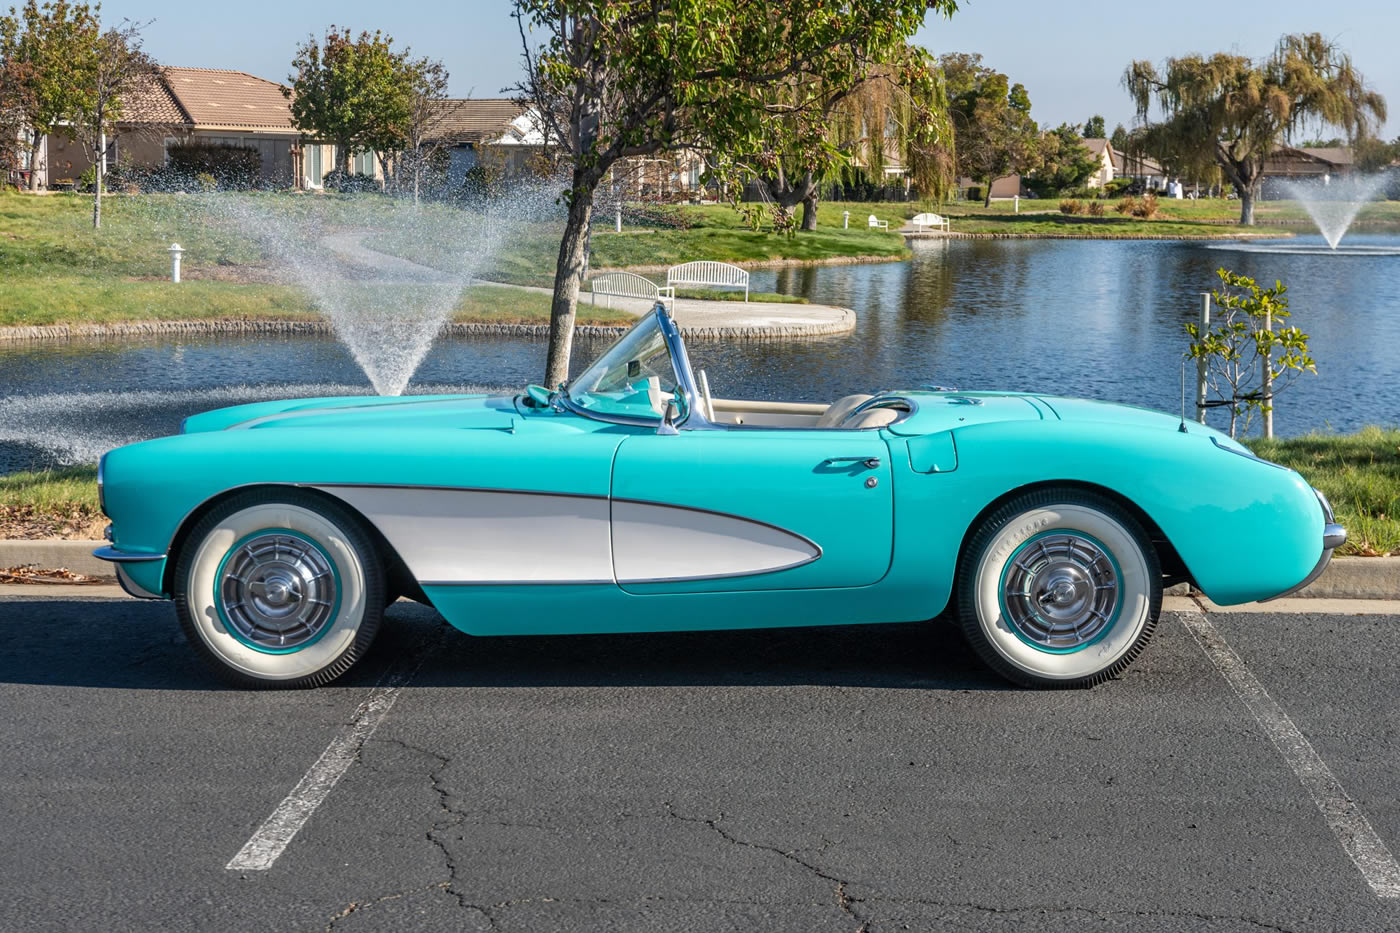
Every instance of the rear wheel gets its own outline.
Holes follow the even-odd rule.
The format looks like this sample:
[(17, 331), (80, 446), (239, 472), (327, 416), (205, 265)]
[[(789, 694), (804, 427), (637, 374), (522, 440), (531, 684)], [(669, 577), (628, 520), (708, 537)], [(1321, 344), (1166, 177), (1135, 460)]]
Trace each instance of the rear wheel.
[(1017, 497), (989, 516), (973, 535), (961, 562), (957, 586), (960, 623), (970, 645), (991, 668), (1018, 684), (1039, 687), (1086, 687), (1119, 675), (1146, 646), (1155, 631), (1163, 594), (1158, 556), (1138, 522), (1110, 499), (1078, 490), (1044, 490)]
[(385, 574), (370, 538), (351, 512), (311, 494), (293, 489), (269, 489), (240, 494), (211, 512), (192, 530), (178, 558), (174, 580), (177, 615), (189, 641), (223, 678), (241, 686), (283, 688), (318, 686), (330, 682), (350, 668), (364, 654), (378, 631), (385, 603)]

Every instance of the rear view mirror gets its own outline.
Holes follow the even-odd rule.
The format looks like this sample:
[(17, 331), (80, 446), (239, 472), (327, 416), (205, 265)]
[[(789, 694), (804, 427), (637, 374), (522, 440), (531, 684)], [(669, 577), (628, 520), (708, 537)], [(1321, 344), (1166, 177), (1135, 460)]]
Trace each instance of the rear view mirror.
[(640, 361), (635, 359), (629, 361), (627, 365), (627, 377), (630, 379), (638, 377), (642, 374), (642, 369)]

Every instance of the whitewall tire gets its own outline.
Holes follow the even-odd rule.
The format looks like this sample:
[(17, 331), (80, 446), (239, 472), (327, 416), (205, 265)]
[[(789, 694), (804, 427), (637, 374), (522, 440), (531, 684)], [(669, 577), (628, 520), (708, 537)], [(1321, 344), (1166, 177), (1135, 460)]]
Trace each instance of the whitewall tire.
[(1010, 501), (993, 513), (974, 531), (962, 557), (957, 585), (960, 622), (970, 646), (992, 669), (1018, 684), (1039, 687), (1086, 687), (1117, 676), (1139, 655), (1152, 637), (1161, 610), (1162, 582), (1158, 556), (1141, 524), (1111, 499), (1084, 490), (1050, 490), (1033, 491)]
[(327, 683), (344, 673), (364, 654), (377, 633), (382, 617), (385, 593), (384, 571), (372, 541), (352, 512), (311, 493), (289, 488), (251, 491), (232, 498), (203, 518), (189, 534), (178, 556), (174, 580), (176, 613), (189, 641), (220, 675), (239, 685), (261, 687), (309, 687)]

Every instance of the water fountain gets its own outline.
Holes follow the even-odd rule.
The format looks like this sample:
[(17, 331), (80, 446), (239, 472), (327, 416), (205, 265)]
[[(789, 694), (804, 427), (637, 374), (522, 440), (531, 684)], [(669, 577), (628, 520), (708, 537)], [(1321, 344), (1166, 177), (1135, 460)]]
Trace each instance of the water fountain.
[(197, 212), (210, 223), (229, 224), (258, 243), (275, 274), (304, 290), (365, 373), (378, 395), (401, 395), (471, 280), (490, 268), (493, 259), (525, 223), (536, 223), (558, 212), (551, 195), (558, 187), (542, 185), (514, 190), (508, 206), (500, 204), (475, 210), (373, 195), (337, 197), (208, 193), (196, 196)]
[(1332, 250), (1336, 251), (1341, 240), (1363, 207), (1376, 196), (1389, 180), (1386, 175), (1348, 175), (1335, 180), (1328, 179), (1324, 184), (1284, 181), (1283, 186), (1305, 209)]

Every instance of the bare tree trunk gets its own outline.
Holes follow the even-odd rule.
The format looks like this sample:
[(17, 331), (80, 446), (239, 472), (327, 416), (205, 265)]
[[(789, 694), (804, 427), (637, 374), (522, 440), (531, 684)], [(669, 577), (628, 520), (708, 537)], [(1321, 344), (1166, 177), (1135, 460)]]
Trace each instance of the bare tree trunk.
[(578, 297), (585, 272), (595, 183), (583, 181), (576, 173), (567, 217), (558, 255), (552, 302), (548, 353), (545, 377), (545, 386), (554, 387), (567, 381)]
[(45, 137), (35, 132), (30, 148), (30, 156), (29, 163), (30, 167), (29, 190), (33, 192), (38, 190), (39, 166), (39, 152), (43, 144)]
[(818, 196), (814, 189), (802, 202), (803, 211), (801, 220), (800, 229), (804, 231), (815, 231), (817, 226), (817, 214)]
[(995, 180), (990, 176), (988, 176), (986, 184), (984, 200), (984, 207), (989, 209), (990, 205), (992, 185)]
[(93, 222), (94, 229), (100, 229), (101, 223), (101, 206), (105, 172), (106, 142), (106, 136), (103, 132), (99, 137), (99, 147), (94, 166), (94, 176), (95, 180), (94, 193)]
[(1254, 226), (1254, 211), (1256, 192), (1256, 185), (1252, 184), (1242, 185), (1235, 186), (1241, 202), (1240, 225)]

